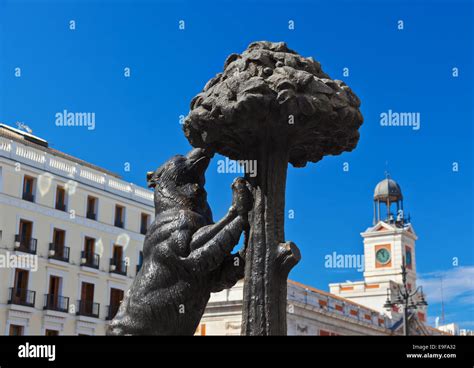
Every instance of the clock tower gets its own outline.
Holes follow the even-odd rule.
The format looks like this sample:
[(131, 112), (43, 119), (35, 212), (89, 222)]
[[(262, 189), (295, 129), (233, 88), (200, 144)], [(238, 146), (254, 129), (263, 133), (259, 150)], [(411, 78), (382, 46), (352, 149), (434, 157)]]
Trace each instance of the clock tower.
[[(400, 185), (388, 176), (376, 185), (373, 198), (373, 225), (361, 233), (364, 245), (364, 280), (360, 281), (329, 284), (330, 292), (337, 295), (369, 307), (382, 313), (387, 313), (383, 307), (387, 298), (387, 294), (396, 295), (398, 289), (402, 283), (402, 275), (401, 266), (405, 261), (407, 272), (407, 284), (412, 290), (416, 290), (416, 271), (415, 244), (417, 237), (410, 220), (405, 217), (403, 207), (403, 197)], [(389, 315), (398, 314), (398, 310), (393, 310)]]
[(374, 212), (373, 225), (360, 235), (364, 238), (364, 255), (365, 267), (364, 278), (367, 283), (389, 281), (402, 282), (401, 267), (404, 259), (407, 267), (407, 279), (412, 288), (415, 288), (416, 277), (415, 242), (417, 238), (410, 220), (405, 218), (403, 210), (403, 195), (399, 185), (387, 175), (387, 178), (378, 183), (374, 191)]

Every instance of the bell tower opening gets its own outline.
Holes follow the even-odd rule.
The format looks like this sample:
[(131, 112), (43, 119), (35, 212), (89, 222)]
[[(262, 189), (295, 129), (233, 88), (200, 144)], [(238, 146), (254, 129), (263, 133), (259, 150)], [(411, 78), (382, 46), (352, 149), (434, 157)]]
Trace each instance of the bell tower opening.
[(377, 184), (374, 191), (373, 216), (373, 225), (375, 225), (379, 222), (382, 221), (389, 224), (393, 224), (402, 227), (410, 220), (405, 218), (403, 206), (403, 195), (400, 186), (394, 180), (390, 178), (390, 174), (386, 172), (386, 178)]

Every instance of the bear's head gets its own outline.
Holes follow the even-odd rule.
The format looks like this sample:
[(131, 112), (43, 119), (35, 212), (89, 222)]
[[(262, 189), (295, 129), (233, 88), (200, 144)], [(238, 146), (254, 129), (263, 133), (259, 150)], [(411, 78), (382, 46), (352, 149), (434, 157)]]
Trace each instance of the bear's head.
[(205, 172), (213, 155), (210, 151), (198, 148), (192, 150), (186, 155), (175, 155), (155, 171), (147, 173), (147, 177), (148, 187), (154, 188), (155, 213), (158, 214), (164, 211), (175, 208), (191, 210), (200, 214), (206, 218), (209, 222), (212, 222), (212, 214), (209, 206), (207, 202), (207, 193), (204, 188), (205, 182)]

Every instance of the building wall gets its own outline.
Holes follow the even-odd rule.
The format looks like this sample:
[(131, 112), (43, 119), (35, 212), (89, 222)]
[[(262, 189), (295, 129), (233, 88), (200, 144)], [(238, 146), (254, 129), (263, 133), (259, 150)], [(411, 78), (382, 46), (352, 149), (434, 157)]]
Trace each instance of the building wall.
[[(288, 281), (288, 296), (287, 329), (288, 335), (390, 335), (391, 322), (389, 318), (370, 309), (321, 291), (290, 281)], [(201, 335), (240, 335), (242, 316), (243, 282), (239, 281), (233, 288), (212, 294), (196, 334)]]
[[(150, 222), (154, 216), (152, 193), (99, 171), (44, 152), (39, 148), (24, 145), (20, 142), (0, 138), (0, 256), (26, 254), (15, 250), (15, 235), (19, 233), (19, 223), (21, 218), (33, 222), (32, 238), (37, 239), (37, 252), (38, 270), (29, 274), (28, 289), (36, 293), (34, 307), (8, 303), (10, 290), (14, 283), (15, 268), (0, 266), (0, 334), (8, 334), (10, 324), (23, 325), (25, 334), (42, 335), (46, 329), (57, 330), (62, 335), (91, 334), (105, 334), (107, 307), (110, 303), (110, 289), (115, 288), (127, 291), (137, 271), (136, 267), (139, 262), (139, 253), (142, 248), (144, 237), (140, 232), (141, 213), (149, 214)], [(50, 275), (62, 277), (59, 295), (69, 298), (68, 313), (42, 309), (48, 292)], [(98, 318), (77, 315), (78, 307), (77, 302), (81, 297), (81, 282), (94, 283), (94, 302), (100, 304)], [(52, 241), (54, 228), (66, 230), (65, 246), (70, 247), (69, 263), (49, 258), (49, 245)], [(86, 236), (95, 238), (96, 253), (100, 255), (99, 269), (81, 266), (81, 254)], [(123, 260), (128, 263), (126, 275), (110, 272), (110, 261), (114, 244), (123, 246)], [(35, 199), (33, 203), (22, 199), (23, 181), (25, 174), (36, 178)], [(88, 194), (98, 198), (98, 216), (96, 221), (86, 218), (86, 204)], [(55, 210), (56, 185), (62, 185), (67, 189), (66, 211)], [(115, 204), (125, 207), (125, 227), (121, 228), (114, 226)]]

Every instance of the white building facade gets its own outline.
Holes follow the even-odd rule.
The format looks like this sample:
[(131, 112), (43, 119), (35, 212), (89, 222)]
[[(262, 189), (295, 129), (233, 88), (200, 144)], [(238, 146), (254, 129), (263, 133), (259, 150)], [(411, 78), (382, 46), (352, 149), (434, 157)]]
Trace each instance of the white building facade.
[(104, 335), (106, 324), (115, 314), (124, 293), (130, 285), (141, 263), (141, 252), (145, 233), (154, 216), (153, 195), (151, 191), (121, 180), (117, 175), (48, 147), (47, 141), (4, 125), (0, 126), (0, 334), (12, 335)]
[[(113, 173), (53, 149), (42, 139), (22, 131), (0, 124), (0, 334), (13, 335), (103, 335), (107, 324), (114, 316), (126, 291), (136, 275), (142, 262), (141, 255), (145, 233), (154, 216), (153, 192), (124, 181)], [(400, 285), (402, 258), (407, 262), (407, 278), (411, 288), (416, 288), (415, 232), (411, 224), (400, 225), (389, 212), (383, 221), (379, 212), (374, 218), (374, 225), (361, 234), (364, 240), (365, 268), (363, 281), (330, 284), (330, 293), (288, 280), (288, 335), (388, 335), (401, 334), (402, 315), (399, 310), (384, 311), (383, 305), (389, 292), (395, 294)], [(212, 295), (197, 331), (196, 335), (240, 335), (242, 315), (243, 280), (231, 288)], [(426, 311), (421, 311), (415, 317), (420, 329), (434, 334), (442, 332), (432, 328), (425, 329), (419, 324), (426, 320)]]
[[(403, 198), (399, 185), (388, 177), (376, 186), (374, 197), (374, 224), (361, 234), (364, 242), (364, 281), (333, 283), (329, 285), (329, 293), (288, 280), (288, 302), (287, 323), (288, 335), (396, 335), (404, 333), (404, 311), (396, 305), (386, 310), (387, 297), (394, 301), (403, 283), (401, 266), (405, 261), (407, 288), (416, 291), (416, 272), (415, 243), (417, 238), (413, 227), (403, 215)], [(242, 308), (243, 285), (241, 281), (234, 288), (212, 295), (197, 334), (239, 334)], [(410, 313), (408, 324), (410, 334), (442, 334), (440, 330), (425, 327), (427, 309), (423, 306)], [(381, 211), (385, 205), (386, 217)], [(392, 213), (396, 205), (396, 214)]]
[[(392, 321), (388, 317), (370, 308), (288, 279), (287, 330), (288, 335), (315, 335), (326, 336), (349, 335), (390, 335), (399, 333), (391, 330)], [(204, 315), (197, 330), (196, 335), (240, 335), (242, 316), (243, 281), (239, 281), (233, 288), (212, 294)]]

